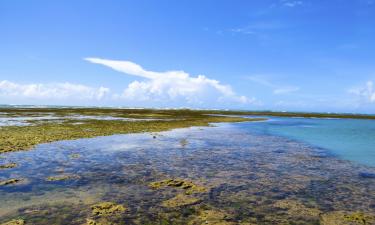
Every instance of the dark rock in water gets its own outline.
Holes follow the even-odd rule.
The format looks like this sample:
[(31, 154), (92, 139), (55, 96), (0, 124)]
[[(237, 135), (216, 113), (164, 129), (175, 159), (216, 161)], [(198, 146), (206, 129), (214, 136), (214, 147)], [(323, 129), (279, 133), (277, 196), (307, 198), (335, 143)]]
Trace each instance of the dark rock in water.
[(359, 176), (362, 178), (366, 178), (375, 179), (375, 173), (361, 172), (360, 171)]
[(273, 152), (275, 153), (285, 153), (285, 150), (279, 149), (278, 149)]

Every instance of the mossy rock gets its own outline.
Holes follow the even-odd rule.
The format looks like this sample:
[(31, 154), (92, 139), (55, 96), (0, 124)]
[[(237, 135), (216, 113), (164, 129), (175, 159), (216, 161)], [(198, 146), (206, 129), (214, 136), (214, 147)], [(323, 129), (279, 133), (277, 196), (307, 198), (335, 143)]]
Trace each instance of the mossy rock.
[(16, 167), (18, 165), (15, 163), (10, 163), (6, 164), (0, 165), (0, 169), (7, 169)]
[(126, 208), (122, 205), (116, 204), (112, 202), (103, 202), (92, 206), (91, 208), (92, 210), (92, 214), (95, 216), (108, 216), (126, 211)]
[(349, 213), (349, 212), (338, 211), (334, 211), (326, 214), (321, 215), (321, 220), (320, 220), (322, 225), (368, 225), (375, 224), (375, 215), (366, 214), (361, 212), (353, 212)]
[(193, 182), (180, 179), (167, 179), (165, 180), (159, 181), (150, 183), (149, 186), (150, 187), (154, 189), (159, 189), (165, 187), (172, 187), (180, 189), (186, 190), (185, 193), (188, 194), (205, 192), (208, 190), (204, 187), (199, 185), (194, 184)]
[(68, 156), (72, 159), (77, 159), (81, 157), (81, 155), (79, 154), (72, 154)]
[(197, 217), (191, 221), (190, 220), (189, 225), (198, 224), (203, 224), (214, 225), (212, 224), (219, 225), (230, 225), (239, 224), (229, 221), (230, 217), (230, 215), (224, 211), (211, 209), (208, 209), (206, 210), (199, 211), (199, 213)]
[(193, 205), (199, 203), (201, 200), (197, 198), (188, 195), (182, 194), (178, 194), (178, 195), (170, 199), (163, 202), (162, 205), (163, 206), (169, 208), (174, 208), (184, 206)]
[(77, 175), (59, 175), (57, 176), (51, 176), (47, 178), (46, 177), (46, 181), (51, 181), (49, 182), (57, 181), (61, 181), (75, 179), (79, 179), (79, 176)]
[(283, 199), (285, 200), (280, 200), (275, 203), (274, 206), (277, 208), (283, 209), (287, 211), (288, 214), (292, 216), (303, 217), (320, 217), (318, 216), (322, 213), (321, 212), (319, 209), (315, 208), (309, 208), (305, 206), (305, 205), (298, 201), (290, 199)]
[(115, 225), (115, 224), (103, 219), (99, 220), (87, 219), (86, 221), (86, 225)]
[(24, 180), (22, 179), (13, 178), (13, 179), (4, 180), (0, 181), (0, 186), (4, 186), (9, 185), (16, 184)]
[(24, 225), (25, 223), (26, 222), (22, 219), (15, 219), (1, 224), (2, 225)]

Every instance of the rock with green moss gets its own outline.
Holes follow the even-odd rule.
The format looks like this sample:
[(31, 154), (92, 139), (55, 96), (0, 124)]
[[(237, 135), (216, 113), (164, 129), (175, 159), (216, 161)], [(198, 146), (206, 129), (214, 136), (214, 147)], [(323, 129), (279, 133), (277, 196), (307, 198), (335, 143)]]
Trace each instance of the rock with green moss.
[(170, 199), (163, 202), (162, 205), (163, 206), (169, 208), (181, 207), (182, 206), (192, 205), (200, 202), (201, 200), (197, 198), (188, 195), (182, 194), (178, 194), (178, 195)]
[(81, 157), (81, 155), (79, 154), (72, 154), (68, 156), (72, 159), (77, 159)]
[(61, 181), (68, 180), (77, 179), (81, 178), (77, 175), (59, 175), (55, 176), (51, 176), (47, 178), (46, 177), (46, 181), (52, 182), (55, 181)]
[(16, 184), (24, 180), (22, 179), (15, 178), (11, 179), (5, 180), (0, 180), (0, 186), (4, 186), (9, 185)]
[(321, 219), (320, 223), (323, 225), (370, 225), (375, 224), (375, 215), (372, 215), (361, 212), (354, 212), (348, 213), (350, 212), (337, 211), (333, 211), (335, 212), (332, 212), (321, 215)]
[(91, 219), (87, 219), (86, 221), (86, 225), (115, 225), (115, 224), (107, 220), (103, 219), (97, 220)]
[(0, 165), (0, 169), (7, 169), (16, 167), (18, 165), (15, 163), (8, 163), (6, 164)]
[(159, 189), (165, 187), (171, 187), (185, 190), (185, 194), (191, 194), (196, 193), (205, 192), (208, 190), (204, 187), (199, 185), (194, 184), (193, 182), (180, 179), (176, 178), (177, 179), (168, 179), (160, 181), (150, 183), (149, 186), (150, 187), (154, 189)]
[(24, 225), (25, 223), (26, 222), (22, 219), (15, 219), (1, 224), (2, 225)]
[(188, 223), (189, 225), (202, 224), (206, 224), (211, 225), (209, 224), (222, 225), (231, 225), (238, 224), (231, 221), (230, 222), (231, 217), (230, 214), (220, 210), (210, 209), (205, 209), (207, 210), (203, 210), (199, 211), (198, 215)]
[(103, 202), (92, 206), (91, 208), (92, 210), (92, 214), (95, 216), (108, 216), (126, 211), (126, 209), (123, 205), (112, 203), (114, 202)]

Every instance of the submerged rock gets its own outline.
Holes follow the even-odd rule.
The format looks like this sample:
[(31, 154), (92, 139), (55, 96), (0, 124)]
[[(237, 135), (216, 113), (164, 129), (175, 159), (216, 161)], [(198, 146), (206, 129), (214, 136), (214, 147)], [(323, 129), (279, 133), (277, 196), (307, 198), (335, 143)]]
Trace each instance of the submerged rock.
[(55, 176), (51, 176), (47, 178), (46, 177), (46, 181), (60, 181), (74, 179), (79, 179), (79, 176), (77, 175), (59, 175)]
[(68, 156), (72, 159), (77, 159), (81, 157), (81, 155), (79, 154), (72, 154)]
[(120, 213), (126, 211), (126, 209), (123, 205), (112, 203), (114, 202), (103, 202), (92, 206), (91, 208), (92, 210), (92, 214), (96, 216), (108, 216), (113, 214)]
[(150, 183), (149, 186), (150, 187), (154, 189), (159, 189), (165, 187), (172, 187), (181, 189), (186, 190), (185, 193), (186, 194), (198, 193), (202, 192), (206, 192), (207, 190), (205, 187), (197, 185), (192, 182), (180, 179), (167, 179), (165, 180), (159, 181)]
[(274, 206), (281, 209), (287, 210), (287, 213), (290, 215), (294, 216), (311, 217), (318, 217), (321, 212), (319, 209), (315, 208), (309, 208), (304, 205), (300, 202), (295, 200), (289, 199), (283, 199), (285, 200), (280, 200), (275, 203)]
[(366, 225), (375, 224), (375, 216), (373, 215), (366, 214), (361, 212), (354, 212), (350, 213), (341, 211), (336, 211), (321, 215), (321, 219), (320, 222), (322, 225)]
[(15, 219), (1, 224), (2, 225), (24, 225), (25, 223), (26, 222), (22, 219)]
[(15, 163), (10, 163), (6, 164), (0, 165), (0, 169), (4, 169), (13, 168), (17, 166), (17, 164)]
[(186, 138), (184, 138), (180, 140), (180, 143), (181, 147), (186, 147), (184, 146), (188, 145), (189, 142), (188, 141)]
[(2, 186), (14, 184), (21, 182), (23, 179), (19, 179), (15, 178), (13, 179), (3, 180), (2, 182), (0, 179), (0, 186)]
[(222, 225), (230, 225), (239, 224), (229, 221), (230, 217), (231, 216), (227, 213), (223, 211), (219, 210), (215, 210), (211, 209), (212, 210), (204, 210), (200, 211), (197, 217), (191, 221), (190, 220), (189, 225), (198, 224), (206, 224), (211, 225), (209, 224)]
[(370, 178), (375, 179), (375, 173), (364, 172), (360, 172), (359, 175), (361, 178)]
[(200, 202), (200, 199), (188, 195), (182, 194), (178, 194), (178, 195), (170, 199), (163, 202), (162, 205), (163, 206), (168, 208), (172, 208), (184, 206), (196, 204), (196, 203)]

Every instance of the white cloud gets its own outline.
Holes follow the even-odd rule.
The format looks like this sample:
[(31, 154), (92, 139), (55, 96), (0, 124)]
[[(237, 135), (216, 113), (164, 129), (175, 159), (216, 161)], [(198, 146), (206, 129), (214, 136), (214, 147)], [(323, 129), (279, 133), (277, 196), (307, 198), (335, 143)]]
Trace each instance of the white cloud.
[(288, 7), (293, 7), (291, 8), (302, 5), (303, 3), (302, 1), (298, 0), (281, 0), (282, 5)]
[(100, 100), (104, 98), (110, 91), (109, 89), (104, 87), (94, 88), (79, 84), (65, 83), (36, 84), (24, 84), (16, 83), (5, 80), (0, 81), (0, 97), (12, 98), (23, 99), (38, 99), (59, 100), (63, 99), (96, 100)]
[(350, 89), (349, 92), (350, 93), (358, 96), (362, 99), (367, 102), (374, 103), (375, 101), (375, 90), (374, 85), (372, 81), (368, 81), (365, 86), (361, 87), (358, 87)]
[(139, 65), (129, 61), (120, 61), (95, 58), (84, 58), (89, 62), (103, 65), (111, 68), (117, 71), (142, 78), (142, 80), (137, 80), (130, 83), (124, 90), (122, 94), (115, 96), (118, 98), (133, 101), (142, 101), (172, 103), (177, 103), (192, 105), (200, 105), (211, 106), (216, 104), (237, 103), (243, 104), (256, 103), (256, 99), (243, 96), (237, 95), (229, 85), (225, 85), (214, 79), (210, 79), (203, 75), (198, 75), (197, 77), (193, 77), (189, 74), (183, 71), (175, 71), (157, 72), (145, 70)]
[(245, 78), (253, 82), (270, 88), (273, 89), (273, 94), (279, 95), (283, 94), (287, 94), (301, 90), (300, 89), (300, 88), (295, 86), (291, 86), (279, 85), (275, 84), (262, 76), (246, 76)]

